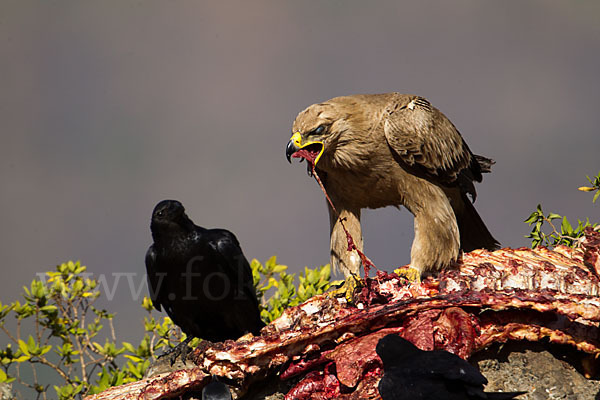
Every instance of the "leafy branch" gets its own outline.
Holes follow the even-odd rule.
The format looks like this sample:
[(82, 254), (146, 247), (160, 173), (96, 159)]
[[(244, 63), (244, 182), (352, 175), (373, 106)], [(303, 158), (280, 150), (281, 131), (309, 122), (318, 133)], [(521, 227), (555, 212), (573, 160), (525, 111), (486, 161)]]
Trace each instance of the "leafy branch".
[[(586, 227), (591, 226), (596, 230), (600, 227), (599, 223), (591, 224), (588, 218), (584, 221), (577, 219), (577, 227), (573, 227), (566, 217), (555, 213), (544, 213), (540, 204), (538, 204), (536, 209), (524, 222), (533, 227), (531, 231), (526, 237), (532, 240), (532, 248), (539, 246), (549, 246), (554, 247), (560, 245), (575, 247), (580, 243), (580, 238), (584, 236), (584, 231)], [(593, 185), (590, 187), (580, 187), (579, 190), (587, 192), (596, 192), (592, 201), (595, 202), (600, 195), (600, 171), (597, 176), (593, 178), (587, 177), (588, 181)], [(555, 220), (560, 220), (560, 226), (554, 223)]]
[(589, 181), (592, 186), (591, 187), (585, 186), (579, 187), (578, 190), (586, 192), (596, 192), (593, 198), (593, 202), (594, 204), (600, 195), (600, 172), (593, 178), (588, 177), (590, 176), (586, 176), (587, 180)]
[[(29, 287), (24, 287), (23, 300), (5, 304), (0, 303), (0, 331), (4, 333), (8, 342), (5, 347), (0, 347), (0, 384), (17, 383), (28, 393), (17, 398), (38, 399), (57, 398), (61, 400), (80, 399), (87, 395), (98, 393), (111, 386), (119, 385), (141, 379), (152, 362), (165, 350), (173, 347), (185, 339), (185, 335), (169, 318), (162, 315), (155, 317), (152, 302), (145, 296), (141, 305), (147, 313), (143, 322), (143, 336), (137, 344), (126, 342), (118, 343), (113, 323), (114, 314), (93, 306), (100, 294), (98, 279), (93, 278), (79, 262), (70, 261), (57, 266), (55, 271), (50, 271), (33, 280)], [(251, 263), (254, 281), (261, 303), (261, 316), (267, 323), (278, 317), (286, 307), (299, 304), (314, 295), (322, 293), (331, 286), (329, 265), (311, 269), (307, 268), (297, 276), (286, 272), (288, 266), (277, 264), (276, 257), (272, 257), (263, 264), (256, 260)], [(7, 324), (10, 315), (16, 319), (14, 328), (9, 328)], [(39, 373), (40, 367), (54, 372), (54, 376)], [(189, 344), (193, 346), (200, 340), (196, 338)], [(47, 394), (53, 389), (57, 396)], [(26, 330), (34, 333), (27, 335), (22, 332)], [(31, 373), (26, 373), (23, 368), (31, 369)]]
[(331, 282), (331, 269), (329, 264), (312, 269), (306, 267), (298, 276), (298, 281), (296, 285), (296, 274), (290, 274), (286, 272), (288, 267), (277, 263), (275, 255), (266, 261), (264, 265), (254, 258), (251, 262), (254, 281), (261, 304), (261, 318), (268, 323), (279, 317), (286, 308), (297, 305), (316, 295), (324, 293), (332, 286), (340, 283), (340, 281)]
[[(149, 314), (152, 307), (150, 299), (144, 299), (143, 306), (149, 313), (144, 322), (145, 334), (139, 345), (134, 346), (124, 341), (119, 347), (113, 323), (114, 314), (94, 307), (94, 303), (100, 295), (97, 283), (80, 263), (70, 261), (57, 266), (55, 271), (51, 271), (32, 281), (29, 287), (24, 287), (23, 300), (4, 305), (0, 303), (0, 329), (8, 339), (8, 344), (0, 350), (0, 383), (10, 383), (15, 381), (31, 393), (22, 398), (47, 399), (51, 383), (61, 383), (52, 385), (58, 399), (63, 400), (78, 398), (101, 391), (108, 387), (141, 379), (157, 349), (181, 340), (169, 319), (165, 318), (159, 323)], [(55, 372), (55, 377), (43, 382), (40, 377), (49, 375), (39, 373), (39, 368), (45, 368)], [(6, 324), (10, 315), (16, 319), (16, 329), (10, 330)], [(28, 323), (33, 334), (22, 335), (24, 323)], [(21, 370), (24, 366), (31, 370), (31, 378)], [(120, 356), (127, 358), (124, 366), (117, 362)], [(104, 335), (104, 345), (97, 342)]]

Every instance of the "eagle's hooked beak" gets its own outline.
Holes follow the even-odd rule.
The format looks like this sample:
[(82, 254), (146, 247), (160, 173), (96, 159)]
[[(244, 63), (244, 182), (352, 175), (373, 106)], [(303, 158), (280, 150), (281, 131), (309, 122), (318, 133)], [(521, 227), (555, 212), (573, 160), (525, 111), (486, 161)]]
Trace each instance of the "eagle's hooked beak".
[(291, 138), (286, 147), (286, 158), (290, 164), (291, 162), (291, 156), (300, 149), (298, 148), (292, 139), (291, 141)]
[[(308, 141), (302, 144), (302, 137), (300, 132), (295, 132), (290, 139), (286, 147), (286, 156), (287, 160), (291, 163), (291, 157), (301, 157), (305, 158), (313, 164), (316, 165), (318, 161), (323, 153), (324, 149), (324, 145), (322, 141)], [(294, 156), (294, 154), (303, 149), (305, 150), (304, 154)]]

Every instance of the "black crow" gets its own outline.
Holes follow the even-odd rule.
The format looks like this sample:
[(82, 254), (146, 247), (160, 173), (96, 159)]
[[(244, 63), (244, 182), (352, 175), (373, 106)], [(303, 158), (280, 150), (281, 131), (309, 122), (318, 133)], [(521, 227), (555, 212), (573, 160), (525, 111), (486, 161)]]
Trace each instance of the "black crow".
[(225, 384), (221, 382), (213, 375), (212, 381), (202, 389), (202, 400), (232, 400), (232, 396), (229, 387)]
[(229, 339), (236, 339), (249, 332), (256, 335), (264, 325), (261, 319), (251, 269), (234, 234), (224, 229), (206, 229), (195, 225), (187, 215), (182, 204), (174, 200), (164, 200), (157, 204), (152, 214), (151, 229), (154, 242), (147, 251), (146, 262), (148, 284), (154, 307), (160, 312), (162, 307), (177, 326), (190, 338), (196, 337), (215, 342), (219, 342)]
[(425, 351), (421, 350), (410, 342), (397, 335), (391, 334), (381, 339), (376, 346), (376, 351), (383, 363), (384, 374), (378, 386), (379, 392), (383, 400), (398, 400), (402, 399), (421, 400), (435, 400), (439, 399), (456, 400), (492, 399), (494, 400), (512, 399), (525, 392), (484, 392), (484, 386), (488, 381), (475, 367), (456, 355), (443, 350)]

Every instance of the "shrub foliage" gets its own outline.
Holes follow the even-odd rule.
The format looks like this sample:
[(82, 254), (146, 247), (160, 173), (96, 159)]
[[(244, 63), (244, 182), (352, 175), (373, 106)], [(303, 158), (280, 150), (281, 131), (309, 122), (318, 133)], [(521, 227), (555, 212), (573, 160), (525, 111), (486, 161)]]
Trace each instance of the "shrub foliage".
[[(80, 262), (70, 261), (57, 266), (55, 270), (33, 280), (29, 287), (24, 287), (22, 299), (9, 304), (0, 304), (0, 329), (8, 340), (6, 346), (0, 348), (0, 384), (18, 383), (21, 392), (17, 398), (38, 399), (57, 398), (61, 400), (80, 399), (87, 395), (101, 392), (109, 387), (141, 379), (151, 362), (167, 349), (181, 342), (186, 337), (163, 313), (154, 313), (151, 300), (145, 296), (141, 304), (146, 313), (143, 323), (143, 335), (139, 343), (119, 342), (113, 324), (114, 314), (94, 306), (101, 293), (98, 282)], [(263, 264), (256, 260), (251, 262), (254, 281), (261, 304), (261, 316), (267, 323), (277, 318), (285, 308), (299, 304), (313, 295), (322, 293), (330, 287), (331, 271), (329, 265), (305, 270), (297, 275), (287, 273), (287, 266), (277, 263), (276, 257), (272, 257)], [(23, 331), (35, 332), (26, 336)], [(190, 345), (197, 343), (197, 338)]]
[[(584, 221), (577, 219), (577, 225), (571, 224), (566, 217), (552, 212), (546, 213), (542, 210), (542, 206), (539, 203), (536, 209), (524, 222), (531, 226), (533, 230), (525, 237), (531, 239), (532, 248), (539, 246), (553, 247), (559, 245), (565, 245), (571, 247), (578, 246), (580, 237), (583, 237), (585, 228), (591, 226), (596, 229), (600, 226), (598, 223), (590, 223), (589, 218)], [(581, 191), (595, 193), (592, 200), (594, 204), (600, 195), (600, 171), (595, 178), (586, 177), (591, 186), (584, 186), (577, 188)]]

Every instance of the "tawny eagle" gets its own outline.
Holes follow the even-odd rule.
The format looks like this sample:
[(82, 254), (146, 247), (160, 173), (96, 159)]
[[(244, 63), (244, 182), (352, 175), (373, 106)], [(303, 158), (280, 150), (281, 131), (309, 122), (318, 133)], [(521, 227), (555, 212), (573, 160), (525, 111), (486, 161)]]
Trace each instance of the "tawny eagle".
[(411, 265), (422, 274), (446, 268), (459, 256), (460, 250), (469, 251), (480, 248), (497, 249), (500, 245), (489, 232), (467, 195), (474, 201), (476, 194), (473, 182), (482, 182), (482, 172), (488, 172), (493, 161), (473, 154), (458, 131), (448, 118), (423, 97), (396, 93), (342, 96), (310, 106), (299, 114), (293, 123), (292, 136), (286, 148), (287, 161), (299, 151), (313, 163), (339, 215), (329, 205), (331, 262), (334, 268), (340, 268), (345, 275), (358, 274), (361, 261), (356, 251), (348, 251), (347, 239), (339, 218), (344, 218), (346, 227), (361, 251), (363, 244), (360, 221), (361, 209), (391, 206), (405, 206), (414, 216), (414, 239), (411, 250)]

